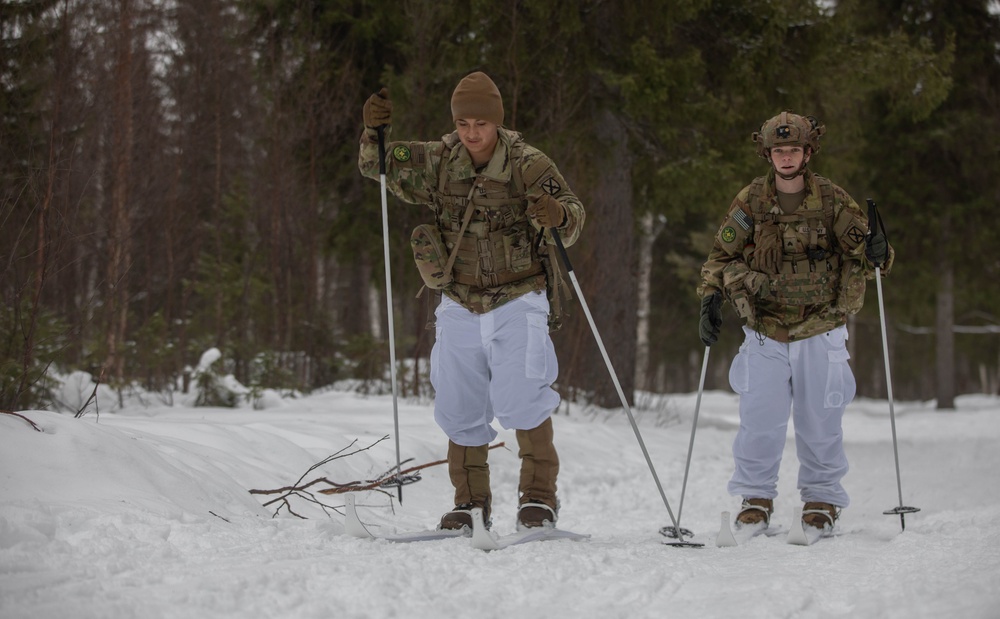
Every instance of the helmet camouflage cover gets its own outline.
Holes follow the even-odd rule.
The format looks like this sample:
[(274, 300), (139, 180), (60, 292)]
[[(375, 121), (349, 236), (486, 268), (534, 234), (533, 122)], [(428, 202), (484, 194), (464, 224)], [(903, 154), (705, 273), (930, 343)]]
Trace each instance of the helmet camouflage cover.
[(821, 124), (813, 116), (802, 116), (788, 111), (784, 111), (778, 115), (766, 121), (759, 130), (752, 134), (752, 140), (755, 144), (757, 154), (765, 160), (769, 159), (769, 152), (772, 147), (790, 145), (810, 148), (813, 155), (820, 149), (819, 139), (825, 132), (825, 125)]

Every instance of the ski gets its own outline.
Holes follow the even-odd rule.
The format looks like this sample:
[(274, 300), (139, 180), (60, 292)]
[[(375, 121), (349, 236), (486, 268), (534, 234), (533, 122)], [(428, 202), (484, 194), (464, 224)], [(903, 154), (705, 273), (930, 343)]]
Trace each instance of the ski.
[(509, 535), (499, 535), (488, 530), (483, 523), (482, 510), (474, 507), (472, 511), (473, 521), (473, 530), (471, 542), (472, 547), (487, 551), (500, 550), (512, 546), (531, 542), (564, 539), (579, 541), (589, 539), (590, 534), (582, 534), (549, 526), (527, 528)]
[(459, 530), (447, 529), (430, 529), (384, 535), (373, 534), (361, 521), (357, 514), (354, 497), (348, 493), (345, 498), (345, 532), (353, 537), (364, 539), (383, 539), (389, 542), (400, 543), (406, 543), (437, 540), (461, 537), (468, 537), (472, 534), (466, 526)]
[(730, 512), (724, 510), (721, 514), (721, 524), (719, 533), (716, 539), (716, 547), (734, 547), (745, 543), (751, 539), (760, 535), (771, 537), (777, 536), (785, 533), (784, 527), (774, 526), (770, 526), (762, 522), (754, 525), (744, 525), (737, 527), (734, 533), (730, 523)]
[(809, 546), (824, 538), (833, 537), (835, 533), (834, 529), (830, 527), (825, 527), (821, 529), (804, 524), (800, 510), (793, 510), (792, 525), (786, 539), (788, 544), (804, 546)]

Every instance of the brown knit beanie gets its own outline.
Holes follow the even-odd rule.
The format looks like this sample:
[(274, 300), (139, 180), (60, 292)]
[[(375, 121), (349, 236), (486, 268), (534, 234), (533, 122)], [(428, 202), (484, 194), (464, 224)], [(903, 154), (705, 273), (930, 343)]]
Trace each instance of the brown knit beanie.
[(484, 72), (474, 72), (462, 79), (454, 90), (451, 101), (453, 120), (461, 118), (469, 118), (485, 120), (501, 126), (504, 118), (504, 113), (501, 94), (493, 81)]

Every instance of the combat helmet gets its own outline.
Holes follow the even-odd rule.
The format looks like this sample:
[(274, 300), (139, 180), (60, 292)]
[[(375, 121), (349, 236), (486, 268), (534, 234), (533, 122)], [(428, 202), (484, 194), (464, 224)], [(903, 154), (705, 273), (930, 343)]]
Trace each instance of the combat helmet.
[(783, 111), (778, 115), (764, 122), (759, 131), (753, 132), (752, 137), (758, 156), (769, 161), (771, 148), (785, 145), (800, 146), (814, 154), (820, 150), (819, 138), (826, 133), (825, 126), (811, 116), (803, 116), (787, 111)]

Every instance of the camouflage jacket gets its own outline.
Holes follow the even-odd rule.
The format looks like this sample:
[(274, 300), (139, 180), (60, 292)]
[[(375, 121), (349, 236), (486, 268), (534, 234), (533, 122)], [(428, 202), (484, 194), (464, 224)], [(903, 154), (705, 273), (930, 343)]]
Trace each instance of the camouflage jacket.
[[(454, 132), (435, 142), (389, 141), (390, 128), (386, 127), (386, 187), (402, 201), (428, 206), (434, 214), (434, 221), (444, 234), (451, 226), (441, 218), (442, 203), (454, 200), (465, 202), (466, 194), (458, 195), (459, 187), (476, 182), (484, 203), (498, 203), (518, 197), (519, 189), (512, 180), (519, 178), (524, 187), (514, 217), (521, 223), (530, 221), (524, 213), (530, 199), (547, 192), (561, 202), (566, 212), (566, 222), (558, 229), (565, 246), (570, 246), (577, 240), (585, 220), (585, 209), (554, 164), (543, 152), (523, 142), (519, 133), (499, 127), (499, 138), (493, 157), (483, 169), (477, 171), (468, 153)], [(442, 292), (475, 313), (485, 313), (528, 292), (546, 290), (548, 273), (542, 272), (520, 280), (495, 286), (481, 287), (456, 281), (444, 287)], [(377, 132), (367, 127), (360, 140), (359, 167), (363, 176), (378, 180), (380, 175), (378, 157)], [(494, 209), (475, 208), (465, 233), (486, 242), (499, 223), (490, 217)], [(520, 153), (520, 166), (516, 176), (512, 171), (512, 153)], [(441, 188), (450, 193), (447, 200), (441, 200)]]
[[(863, 304), (866, 280), (874, 277), (874, 267), (864, 255), (868, 227), (867, 216), (842, 188), (806, 170), (806, 197), (795, 213), (785, 214), (778, 204), (773, 170), (765, 177), (760, 177), (738, 193), (715, 237), (713, 247), (701, 271), (701, 282), (696, 292), (702, 297), (719, 290), (750, 328), (783, 342), (802, 339), (825, 332), (846, 323), (847, 316), (860, 310)], [(888, 260), (881, 273), (888, 274), (894, 259), (894, 252), (890, 246)]]

